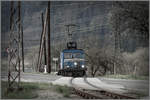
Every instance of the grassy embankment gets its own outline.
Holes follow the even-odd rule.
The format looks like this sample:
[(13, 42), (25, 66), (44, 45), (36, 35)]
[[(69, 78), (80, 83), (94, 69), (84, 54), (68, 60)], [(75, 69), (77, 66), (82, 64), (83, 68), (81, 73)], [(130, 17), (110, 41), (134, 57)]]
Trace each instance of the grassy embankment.
[(66, 86), (62, 86), (54, 85), (46, 83), (31, 83), (23, 82), (21, 83), (21, 87), (23, 87), (23, 89), (19, 91), (20, 90), (15, 90), (11, 92), (8, 92), (7, 94), (7, 82), (4, 82), (2, 81), (1, 85), (2, 89), (1, 87), (2, 92), (1, 90), (2, 94), (2, 99), (32, 99), (36, 98), (34, 99), (38, 98), (39, 94), (38, 96), (38, 91), (43, 90), (47, 90), (53, 92), (53, 91), (59, 93), (63, 95), (63, 96), (68, 98), (70, 96), (70, 92), (71, 92), (70, 88)]
[(138, 80), (148, 80), (149, 78), (149, 76), (144, 76), (130, 75), (122, 75), (116, 74), (118, 75), (106, 75), (102, 77), (109, 78), (121, 79), (125, 79)]

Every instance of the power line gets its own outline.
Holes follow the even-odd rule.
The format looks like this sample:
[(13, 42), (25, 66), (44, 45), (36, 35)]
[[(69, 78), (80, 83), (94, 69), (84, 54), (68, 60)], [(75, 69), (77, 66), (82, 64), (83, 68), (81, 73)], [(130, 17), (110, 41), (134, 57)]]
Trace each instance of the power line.
[[(58, 36), (50, 37), (53, 39), (64, 38), (62, 37), (68, 36), (66, 34), (68, 33), (64, 32), (61, 32), (60, 34), (60, 31)], [(88, 31), (88, 32), (91, 31), (92, 32), (96, 30), (101, 30), (102, 28), (96, 28), (98, 29), (86, 30), (84, 29), (83, 31), (83, 28), (81, 32), (80, 30), (80, 33), (84, 33)], [(38, 41), (39, 42), (41, 40), (24, 40), (27, 41)], [(77, 31), (73, 31), (71, 32), (75, 32)], [(103, 28), (103, 29), (104, 29), (105, 28)]]
[[(68, 6), (72, 6), (81, 5), (79, 6), (84, 5), (107, 5), (110, 3), (111, 6), (112, 4), (109, 2), (103, 2), (105, 3), (99, 2), (99, 4), (98, 3), (97, 1), (95, 4), (95, 1), (88, 1), (90, 2), (86, 1), (84, 2), (77, 3), (63, 4), (53, 4), (52, 2), (51, 7), (52, 8), (53, 7), (57, 7)], [(27, 5), (25, 4), (22, 6), (44, 6), (48, 4), (40, 4), (38, 5), (32, 4), (31, 3)], [(102, 4), (100, 4), (100, 3), (101, 3)], [(8, 6), (9, 6), (9, 5), (8, 4)]]

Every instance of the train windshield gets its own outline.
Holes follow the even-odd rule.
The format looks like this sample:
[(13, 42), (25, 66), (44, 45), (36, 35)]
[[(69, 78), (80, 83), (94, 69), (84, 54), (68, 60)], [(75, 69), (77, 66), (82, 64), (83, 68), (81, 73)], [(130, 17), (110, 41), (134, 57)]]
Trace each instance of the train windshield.
[(67, 59), (73, 58), (72, 57), (72, 53), (64, 53), (64, 58)]
[(79, 58), (83, 58), (83, 54), (81, 53), (64, 53), (64, 58), (66, 59)]
[(72, 54), (73, 58), (83, 58), (83, 54), (79, 53), (74, 53)]

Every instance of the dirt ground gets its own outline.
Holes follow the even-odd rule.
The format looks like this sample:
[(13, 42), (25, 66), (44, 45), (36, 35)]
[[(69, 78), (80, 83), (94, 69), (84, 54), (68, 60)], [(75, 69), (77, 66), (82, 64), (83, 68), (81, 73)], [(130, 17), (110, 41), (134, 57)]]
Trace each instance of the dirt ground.
[(71, 93), (67, 93), (67, 95), (64, 95), (63, 91), (62, 93), (59, 93), (59, 91), (55, 89), (57, 88), (57, 87), (53, 85), (49, 85), (49, 87), (45, 88), (43, 88), (39, 90), (36, 91), (38, 95), (38, 97), (34, 99), (49, 99), (54, 100), (55, 99), (59, 100), (60, 99), (65, 99), (63, 100), (68, 99), (82, 99), (82, 98), (78, 96)]
[(49, 99), (54, 100), (55, 99), (59, 100), (60, 99), (65, 99), (63, 100), (68, 99), (82, 99), (82, 98), (76, 95), (72, 94), (71, 93), (69, 97), (64, 97), (63, 94), (61, 94), (51, 90), (41, 90), (37, 91), (38, 93), (38, 98), (35, 99)]

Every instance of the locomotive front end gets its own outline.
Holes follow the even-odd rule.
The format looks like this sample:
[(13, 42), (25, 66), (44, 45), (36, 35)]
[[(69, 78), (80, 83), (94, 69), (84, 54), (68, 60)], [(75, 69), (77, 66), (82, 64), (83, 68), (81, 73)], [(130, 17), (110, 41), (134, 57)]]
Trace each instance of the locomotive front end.
[(76, 49), (72, 49), (74, 50), (64, 50), (61, 55), (61, 72), (58, 74), (65, 76), (77, 76), (75, 77), (80, 76), (84, 76), (85, 74), (85, 70), (86, 70), (85, 66), (84, 51), (82, 50)]
[(73, 68), (84, 68), (85, 64), (84, 63), (84, 53), (80, 51), (78, 51), (78, 52), (73, 50), (71, 53), (64, 53), (64, 69), (65, 67), (70, 68), (70, 67)]

